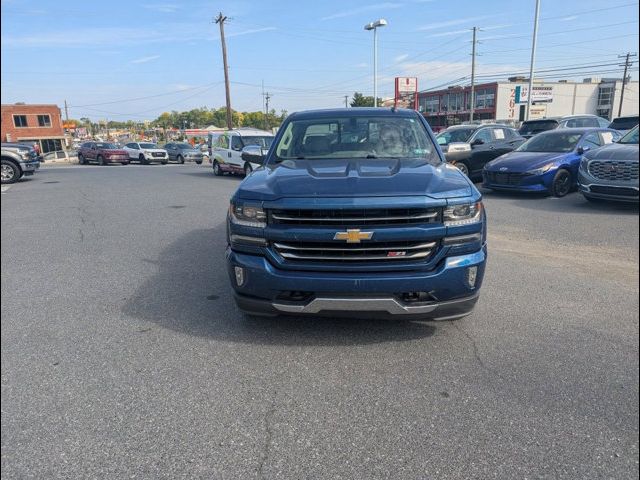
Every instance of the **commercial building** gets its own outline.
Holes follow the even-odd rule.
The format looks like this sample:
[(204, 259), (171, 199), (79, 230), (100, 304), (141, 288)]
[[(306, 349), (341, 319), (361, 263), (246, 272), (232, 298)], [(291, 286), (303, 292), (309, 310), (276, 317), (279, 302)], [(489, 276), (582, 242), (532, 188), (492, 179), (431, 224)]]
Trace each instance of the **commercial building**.
[[(618, 117), (622, 88), (622, 79), (585, 78), (582, 82), (559, 81), (555, 82), (534, 81), (530, 119), (577, 114), (594, 114), (611, 120)], [(503, 82), (494, 82), (475, 85), (475, 101), (474, 120), (504, 122), (510, 124), (517, 124), (525, 119), (528, 94), (528, 80), (521, 77), (515, 77)], [(418, 107), (432, 127), (443, 127), (469, 121), (471, 92), (470, 86), (454, 86), (437, 91), (419, 92)], [(626, 84), (621, 115), (637, 115), (639, 110), (639, 95), (638, 81), (631, 81)]]
[(13, 142), (32, 141), (38, 143), (42, 153), (66, 149), (65, 136), (60, 109), (57, 105), (47, 104), (1, 104), (1, 111), (0, 134), (2, 142)]

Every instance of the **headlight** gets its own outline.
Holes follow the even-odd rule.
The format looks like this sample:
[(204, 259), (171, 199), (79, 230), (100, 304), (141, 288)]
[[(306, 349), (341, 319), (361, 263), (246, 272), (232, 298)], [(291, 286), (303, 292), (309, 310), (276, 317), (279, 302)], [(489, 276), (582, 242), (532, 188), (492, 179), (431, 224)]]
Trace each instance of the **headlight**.
[(580, 163), (580, 169), (586, 172), (588, 171), (588, 165), (590, 160), (587, 158), (583, 156)]
[(444, 224), (448, 226), (455, 226), (471, 224), (480, 222), (482, 215), (482, 210), (483, 206), (481, 201), (476, 203), (457, 205), (446, 207), (443, 214)]
[(266, 214), (261, 207), (251, 206), (242, 206), (230, 204), (229, 214), (231, 222), (235, 224), (240, 225), (258, 228), (266, 228)]
[(551, 169), (554, 165), (555, 164), (549, 164), (540, 168), (526, 172), (532, 175), (539, 175), (545, 173)]

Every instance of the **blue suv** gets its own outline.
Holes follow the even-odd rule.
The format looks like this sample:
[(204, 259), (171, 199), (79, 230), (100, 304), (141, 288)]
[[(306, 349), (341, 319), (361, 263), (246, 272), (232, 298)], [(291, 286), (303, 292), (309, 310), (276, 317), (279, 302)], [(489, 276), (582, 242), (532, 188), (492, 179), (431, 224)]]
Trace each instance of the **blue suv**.
[(254, 315), (309, 314), (377, 317), (400, 316), (411, 318), (442, 320), (454, 319), (470, 314), (477, 301), (484, 274), (486, 258), (486, 218), (480, 194), (468, 178), (456, 168), (447, 164), (428, 125), (422, 116), (413, 110), (355, 108), (301, 112), (290, 115), (280, 129), (260, 167), (242, 181), (231, 200), (227, 223), (228, 241), (227, 256), (228, 272), (239, 309)]

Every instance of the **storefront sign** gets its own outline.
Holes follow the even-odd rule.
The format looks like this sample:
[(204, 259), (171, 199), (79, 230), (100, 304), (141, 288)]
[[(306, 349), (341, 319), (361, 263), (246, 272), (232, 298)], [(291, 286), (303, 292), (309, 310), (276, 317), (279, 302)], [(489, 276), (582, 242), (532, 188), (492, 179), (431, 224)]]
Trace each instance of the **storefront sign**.
[[(539, 102), (553, 102), (553, 86), (534, 86), (533, 89), (532, 102), (536, 103)], [(515, 94), (515, 103), (528, 103), (528, 97), (529, 89), (527, 85), (519, 85), (514, 88)]]

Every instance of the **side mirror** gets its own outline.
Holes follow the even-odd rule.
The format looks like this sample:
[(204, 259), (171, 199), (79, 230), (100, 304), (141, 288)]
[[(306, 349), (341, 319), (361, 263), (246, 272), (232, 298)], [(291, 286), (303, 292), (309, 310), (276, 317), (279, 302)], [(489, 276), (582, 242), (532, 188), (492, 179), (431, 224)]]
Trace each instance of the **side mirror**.
[(590, 148), (589, 146), (585, 146), (583, 147), (581, 146), (577, 148), (577, 154), (580, 155), (581, 155), (590, 150)]
[(485, 143), (482, 139), (476, 138), (471, 144), (472, 146), (483, 145)]
[(264, 160), (265, 156), (263, 152), (261, 147), (257, 145), (250, 145), (243, 148), (242, 151), (241, 157), (244, 161), (256, 164), (262, 164)]

